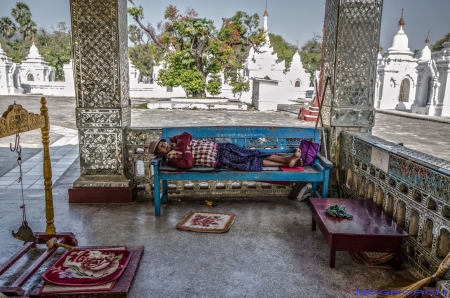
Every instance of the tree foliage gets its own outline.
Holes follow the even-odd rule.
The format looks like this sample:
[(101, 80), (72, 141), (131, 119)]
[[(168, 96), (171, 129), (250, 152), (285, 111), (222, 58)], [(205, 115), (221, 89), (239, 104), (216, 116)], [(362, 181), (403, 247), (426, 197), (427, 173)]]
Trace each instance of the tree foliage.
[(22, 36), (24, 40), (32, 40), (36, 34), (37, 30), (37, 26), (35, 22), (31, 18), (32, 15), (28, 5), (22, 2), (17, 2), (16, 7), (12, 8), (11, 14), (19, 25), (18, 30)]
[(322, 62), (322, 37), (317, 33), (313, 33), (313, 37), (307, 40), (301, 48), (300, 54), (303, 66), (306, 72), (310, 74), (311, 81), (315, 80), (314, 79), (314, 75), (315, 71), (320, 70)]
[(440, 39), (430, 47), (431, 49), (431, 51), (440, 51), (444, 48), (443, 43), (450, 41), (450, 33), (447, 33), (446, 36)]
[(17, 29), (16, 24), (8, 17), (2, 17), (0, 20), (0, 34), (6, 39), (10, 39), (15, 33)]
[(11, 15), (17, 23), (14, 23), (10, 17), (0, 17), (0, 39), (2, 39), (2, 46), (9, 57), (16, 63), (22, 63), (28, 54), (33, 41), (44, 59), (49, 65), (55, 68), (55, 80), (64, 80), (63, 65), (69, 62), (71, 57), (70, 32), (64, 22), (58, 23), (57, 28), (50, 31), (44, 28), (36, 29), (36, 23), (31, 18), (32, 14), (28, 6), (22, 2), (18, 2), (15, 7), (11, 9)]
[[(159, 85), (176, 87), (181, 86), (187, 93), (197, 97), (205, 97), (207, 89), (212, 95), (217, 95), (223, 82), (218, 73), (224, 72), (224, 80), (231, 85), (236, 93), (248, 89), (248, 82), (244, 76), (240, 75), (250, 47), (254, 47), (255, 51), (259, 52), (259, 47), (264, 41), (264, 32), (262, 28), (258, 28), (259, 24), (259, 18), (257, 14), (252, 15), (239, 11), (231, 18), (223, 18), (221, 29), (216, 29), (212, 20), (200, 18), (195, 10), (189, 9), (184, 14), (180, 13), (176, 6), (169, 5), (165, 10), (164, 21), (158, 24), (157, 30), (149, 24), (143, 25), (144, 12), (141, 6), (137, 7), (132, 0), (128, 0), (134, 5), (127, 10), (140, 27), (140, 28), (149, 38), (156, 48), (155, 57), (162, 57), (163, 67), (159, 72), (157, 81)], [(130, 34), (130, 39), (139, 40), (140, 35), (133, 29), (134, 33)]]
[(39, 49), (40, 54), (42, 55), (45, 61), (49, 63), (49, 65), (55, 68), (55, 80), (59, 81), (63, 81), (65, 79), (64, 76), (63, 66), (70, 62), (71, 56), (71, 52), (70, 35), (66, 26), (65, 22), (59, 22), (56, 29), (52, 27), (52, 33), (43, 28), (40, 29), (37, 35), (36, 45)]
[(130, 41), (135, 45), (129, 47), (128, 50), (129, 57), (131, 61), (136, 68), (140, 70), (140, 79), (144, 77), (152, 78), (153, 70), (153, 66), (158, 63), (161, 59), (161, 52), (157, 51), (157, 47), (152, 43), (150, 37), (137, 27), (137, 26), (133, 24), (129, 25), (128, 32)]
[(277, 62), (285, 61), (285, 69), (289, 69), (294, 55), (296, 50), (296, 46), (291, 44), (284, 40), (282, 36), (269, 33), (269, 36), (270, 42), (274, 50), (274, 52), (272, 52), (277, 54), (278, 58)]

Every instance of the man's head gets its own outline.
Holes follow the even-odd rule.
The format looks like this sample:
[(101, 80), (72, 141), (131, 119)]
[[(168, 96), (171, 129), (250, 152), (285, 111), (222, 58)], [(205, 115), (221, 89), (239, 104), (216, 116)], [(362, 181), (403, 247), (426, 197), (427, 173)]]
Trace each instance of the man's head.
[(152, 141), (149, 145), (149, 152), (157, 156), (161, 156), (165, 155), (171, 151), (172, 150), (171, 145), (167, 143), (165, 139), (159, 139), (161, 140), (156, 140)]

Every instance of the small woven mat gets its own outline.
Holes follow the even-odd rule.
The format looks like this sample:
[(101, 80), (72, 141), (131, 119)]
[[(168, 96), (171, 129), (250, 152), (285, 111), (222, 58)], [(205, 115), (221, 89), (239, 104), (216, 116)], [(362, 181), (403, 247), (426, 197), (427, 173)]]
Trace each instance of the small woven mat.
[(106, 291), (110, 291), (113, 287), (115, 283), (115, 281), (113, 281), (108, 283), (99, 285), (91, 286), (63, 286), (47, 283), (45, 283), (40, 293), (43, 294), (67, 293), (82, 292)]
[(227, 232), (233, 223), (235, 218), (235, 214), (231, 214), (211, 212), (195, 211), (191, 211), (177, 224), (176, 228), (182, 230), (199, 232), (212, 233), (222, 233)]
[(394, 258), (393, 254), (386, 253), (370, 252), (349, 252), (353, 262), (359, 264), (363, 264), (367, 267), (369, 268), (388, 269), (392, 269), (393, 267), (390, 261)]
[(65, 252), (55, 264), (42, 274), (42, 279), (49, 283), (67, 287), (70, 286), (76, 287), (85, 286), (96, 286), (112, 282), (119, 278), (127, 266), (130, 259), (130, 251), (125, 247), (119, 248), (101, 248), (91, 249), (77, 248)]

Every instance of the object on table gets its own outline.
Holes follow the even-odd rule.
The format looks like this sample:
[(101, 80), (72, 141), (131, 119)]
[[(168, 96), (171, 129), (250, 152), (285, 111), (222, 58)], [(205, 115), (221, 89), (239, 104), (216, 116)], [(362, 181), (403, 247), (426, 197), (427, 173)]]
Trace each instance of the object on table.
[(327, 214), (336, 217), (345, 218), (349, 219), (353, 219), (353, 215), (352, 215), (345, 210), (345, 205), (339, 206), (338, 203), (327, 208), (326, 211)]

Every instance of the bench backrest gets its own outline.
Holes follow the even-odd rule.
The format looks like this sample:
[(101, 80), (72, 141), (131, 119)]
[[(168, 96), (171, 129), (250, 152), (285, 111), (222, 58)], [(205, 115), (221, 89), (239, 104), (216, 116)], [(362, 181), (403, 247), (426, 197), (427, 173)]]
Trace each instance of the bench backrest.
[(186, 132), (190, 133), (194, 139), (209, 139), (218, 142), (230, 142), (246, 148), (253, 148), (268, 152), (279, 153), (286, 153), (293, 152), (295, 148), (298, 148), (302, 139), (309, 139), (319, 144), (320, 138), (320, 130), (312, 128), (298, 127), (276, 127), (240, 126), (203, 126), (201, 127), (167, 127), (162, 129), (162, 137), (169, 141), (170, 137)]

